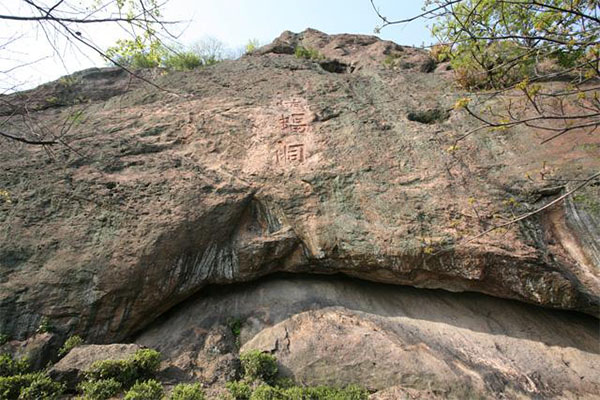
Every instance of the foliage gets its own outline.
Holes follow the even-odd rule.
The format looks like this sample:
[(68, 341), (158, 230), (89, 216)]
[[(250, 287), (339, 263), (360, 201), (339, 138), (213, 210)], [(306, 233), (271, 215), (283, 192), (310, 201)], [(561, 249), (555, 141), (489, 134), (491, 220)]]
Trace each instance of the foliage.
[(252, 393), (252, 389), (247, 383), (243, 382), (236, 381), (226, 382), (226, 388), (235, 400), (248, 400)]
[(227, 322), (227, 324), (230, 329), (232, 333), (236, 338), (240, 336), (241, 332), (242, 324), (242, 320), (239, 318), (229, 318)]
[(106, 58), (113, 63), (130, 68), (136, 69), (153, 68), (159, 67), (171, 70), (190, 70), (205, 66), (209, 66), (217, 63), (223, 60), (224, 45), (221, 42), (213, 38), (209, 38), (199, 42), (188, 48), (176, 44), (172, 45), (166, 45), (159, 41), (151, 38), (137, 37), (133, 39), (118, 40), (115, 46), (110, 47), (106, 52)]
[(202, 66), (203, 62), (200, 56), (190, 51), (184, 51), (179, 53), (171, 54), (167, 55), (162, 62), (163, 66), (168, 69), (183, 71), (184, 70), (191, 70)]
[(256, 50), (260, 45), (258, 39), (250, 39), (247, 43), (245, 47), (245, 50), (246, 54), (249, 54)]
[(458, 83), (467, 88), (500, 88), (513, 85), (525, 79), (540, 76), (540, 71), (536, 67), (542, 60), (553, 60), (562, 70), (571, 69), (576, 73), (598, 75), (598, 61), (600, 32), (594, 10), (598, 2), (594, 0), (579, 0), (574, 2), (562, 0), (523, 1), (493, 0), (464, 0), (451, 5), (448, 0), (428, 0), (425, 6), (441, 7), (442, 12), (435, 14), (438, 18), (432, 29), (433, 34), (446, 46), (445, 53), (450, 57), (453, 68), (457, 71)]
[(46, 400), (51, 400), (58, 399), (64, 391), (65, 389), (64, 385), (58, 382), (55, 382), (47, 376), (43, 374), (38, 374), (27, 387), (21, 389), (18, 399), (21, 400), (37, 400), (41, 399)]
[(349, 386), (345, 388), (337, 388), (324, 386), (308, 387), (293, 386), (288, 388), (283, 388), (266, 385), (259, 385), (252, 393), (248, 400), (368, 400), (368, 391), (357, 386)]
[(395, 67), (397, 63), (397, 62), (400, 58), (401, 60), (402, 54), (397, 52), (393, 52), (393, 53), (388, 54), (382, 62), (382, 63), (386, 68), (391, 69)]
[(78, 390), (82, 392), (83, 396), (83, 400), (105, 400), (111, 398), (119, 392), (122, 386), (121, 383), (113, 378), (109, 379), (91, 380), (81, 382), (78, 386)]
[(137, 378), (133, 365), (130, 360), (101, 360), (93, 363), (86, 372), (85, 375), (87, 379), (92, 381), (97, 380), (101, 380), (114, 379), (126, 387), (127, 387), (134, 383)]
[(17, 399), (19, 395), (22, 388), (28, 387), (38, 374), (21, 374), (17, 375), (9, 376), (4, 376), (0, 377), (0, 399), (10, 400)]
[(159, 368), (161, 355), (158, 351), (151, 349), (140, 349), (133, 355), (132, 362), (137, 375), (140, 378), (148, 377), (151, 375)]
[(0, 399), (7, 400), (33, 400), (44, 399), (52, 400), (58, 398), (65, 388), (60, 383), (54, 382), (46, 375), (38, 372), (38, 373), (21, 374), (10, 376), (0, 377)]
[(256, 350), (250, 350), (241, 354), (240, 357), (245, 379), (249, 381), (261, 380), (265, 382), (271, 382), (275, 377), (278, 371), (277, 362), (275, 356)]
[(0, 398), (3, 399), (10, 400), (17, 399), (20, 393), (21, 389), (29, 386), (36, 378), (40, 374), (36, 373), (31, 373), (29, 374), (21, 374), (9, 376), (4, 376), (0, 377)]
[(325, 58), (319, 51), (315, 49), (307, 48), (301, 46), (297, 46), (294, 53), (297, 59), (298, 58), (312, 60), (321, 60)]
[(163, 395), (163, 388), (161, 384), (157, 381), (152, 379), (141, 382), (136, 382), (125, 395), (124, 400), (160, 400)]
[(14, 375), (22, 374), (26, 373), (29, 369), (29, 363), (27, 359), (23, 358), (19, 360), (15, 360), (10, 354), (0, 354), (0, 377), (6, 377)]
[(151, 349), (142, 349), (137, 351), (134, 355), (127, 359), (123, 360), (104, 360), (94, 362), (86, 372), (86, 376), (88, 380), (97, 380), (114, 379), (123, 385), (123, 387), (129, 387), (136, 381), (140, 379), (145, 379), (151, 376), (158, 368), (160, 364), (160, 353)]
[(112, 62), (118, 65), (134, 68), (153, 68), (159, 66), (162, 58), (164, 49), (159, 41), (154, 39), (151, 31), (141, 36), (137, 36), (132, 39), (119, 39), (114, 46), (109, 47), (105, 52), (105, 56)]
[(48, 333), (52, 331), (52, 326), (48, 317), (43, 317), (41, 320), (39, 325), (36, 331), (38, 333)]
[(450, 46), (442, 44), (437, 44), (433, 46), (432, 46), (430, 52), (435, 61), (439, 63), (449, 61), (450, 59)]
[(205, 396), (200, 384), (179, 384), (175, 386), (175, 387), (170, 397), (170, 400), (205, 400)]
[[(9, 335), (2, 333), (0, 333), (0, 346), (5, 344), (10, 340)], [(7, 198), (9, 199), (9, 201), (6, 201), (10, 203), (10, 197), (8, 196), (8, 192), (6, 192), (2, 190), (0, 190), (0, 199)]]
[(84, 341), (80, 336), (76, 335), (72, 335), (64, 342), (63, 346), (59, 349), (58, 353), (59, 357), (63, 357), (64, 356), (68, 353), (74, 348), (84, 343)]
[[(485, 89), (490, 96), (482, 96), (472, 105), (462, 99), (454, 105), (484, 124), (457, 139), (461, 140), (485, 127), (493, 131), (501, 131), (518, 126), (524, 126), (545, 132), (541, 145), (574, 130), (593, 134), (600, 126), (600, 18), (598, 14), (598, 0), (426, 0), (421, 14), (410, 18), (393, 20), (381, 14), (375, 4), (375, 0), (370, 1), (383, 24), (375, 30), (394, 24), (405, 24), (418, 19), (434, 19), (432, 31), (441, 44), (431, 50), (438, 61), (449, 58), (459, 85), (470, 90)], [(508, 95), (495, 98), (502, 104), (481, 109), (477, 103), (488, 101), (501, 92)]]

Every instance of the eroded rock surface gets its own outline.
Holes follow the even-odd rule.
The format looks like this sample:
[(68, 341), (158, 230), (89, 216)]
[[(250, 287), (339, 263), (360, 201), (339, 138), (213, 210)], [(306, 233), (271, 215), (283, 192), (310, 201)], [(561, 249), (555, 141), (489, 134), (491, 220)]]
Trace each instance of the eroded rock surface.
[[(456, 148), (455, 140), (479, 124), (452, 104), (464, 94), (454, 90), (451, 75), (432, 73), (428, 53), (366, 36), (324, 34), (309, 29), (301, 34), (284, 33), (273, 45), (243, 58), (190, 72), (156, 73), (155, 83), (169, 91), (134, 82), (130, 85), (112, 70), (87, 73), (25, 93), (28, 98), (43, 97), (46, 103), (29, 111), (27, 119), (11, 118), (2, 129), (25, 130), (33, 122), (58, 136), (69, 146), (55, 145), (51, 151), (4, 140), (0, 149), (0, 219), (0, 331), (20, 340), (34, 333), (45, 315), (62, 338), (75, 332), (90, 342), (114, 342), (133, 336), (167, 310), (210, 285), (254, 280), (275, 272), (340, 273), (372, 281), (454, 291), (474, 291), (549, 307), (598, 314), (599, 292), (596, 250), (585, 243), (597, 237), (597, 227), (584, 218), (576, 220), (595, 233), (585, 239), (571, 217), (587, 202), (593, 215), (599, 186), (590, 186), (588, 197), (572, 204), (565, 219), (563, 205), (554, 210), (559, 219), (544, 214), (469, 241), (491, 226), (538, 207), (562, 193), (555, 181), (538, 179), (543, 165), (545, 177), (580, 178), (598, 169), (598, 137), (573, 131), (543, 146), (535, 145), (545, 133), (519, 128), (497, 133), (471, 135)], [(298, 59), (289, 52), (299, 45), (318, 50), (325, 60)], [(81, 104), (46, 100), (60, 97), (65, 85), (84, 95)], [(2, 97), (5, 102), (22, 104), (23, 94)], [(436, 115), (435, 119), (412, 118), (408, 115)], [(394, 62), (391, 69), (386, 61), (391, 54)]]
[(598, 320), (582, 314), (540, 309), (532, 306), (477, 294), (460, 294), (368, 283), (340, 278), (282, 277), (234, 287), (215, 287), (196, 299), (188, 301), (163, 318), (136, 339), (137, 343), (160, 349), (168, 363), (178, 364), (183, 360), (197, 360), (185, 366), (190, 378), (212, 383), (210, 365), (225, 365), (221, 360), (236, 352), (233, 338), (223, 338), (223, 328), (236, 321), (242, 325), (240, 337), (241, 350), (258, 349), (276, 354), (282, 373), (303, 384), (345, 385), (356, 382), (380, 393), (375, 398), (426, 398), (557, 398), (595, 398), (600, 396), (600, 349), (598, 345)]

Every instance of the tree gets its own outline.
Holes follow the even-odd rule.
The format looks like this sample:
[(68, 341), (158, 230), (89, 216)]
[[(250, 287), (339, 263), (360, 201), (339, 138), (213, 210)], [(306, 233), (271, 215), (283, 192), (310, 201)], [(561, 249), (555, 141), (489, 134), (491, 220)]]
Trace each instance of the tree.
[[(462, 109), (482, 124), (478, 127), (459, 136), (451, 148), (457, 148), (458, 142), (477, 132), (503, 130), (522, 125), (542, 132), (544, 137), (539, 144), (544, 144), (573, 131), (585, 132), (589, 135), (597, 134), (600, 124), (600, 2), (596, 0), (426, 0), (421, 14), (405, 19), (391, 20), (378, 9), (375, 0), (369, 0), (382, 23), (376, 31), (391, 25), (405, 24), (420, 19), (432, 20), (431, 30), (438, 43), (432, 47), (432, 55), (440, 61), (448, 61), (454, 72), (457, 84), (473, 94), (457, 100), (455, 108)], [(504, 224), (492, 227), (481, 235), (532, 216), (552, 206), (600, 177), (600, 170), (588, 176), (556, 180), (565, 187), (565, 193), (542, 207), (519, 216)], [(499, 100), (504, 107), (485, 107), (489, 99)], [(482, 235), (463, 241), (468, 242)], [(574, 181), (574, 187), (567, 186)], [(541, 170), (541, 179), (545, 178)]]
[[(157, 0), (95, 0), (81, 1), (55, 0), (50, 3), (44, 0), (8, 0), (0, 14), (0, 20), (7, 24), (17, 22), (28, 28), (37, 27), (50, 45), (54, 48), (55, 57), (60, 59), (65, 47), (70, 46), (83, 52), (89, 51), (101, 56), (127, 71), (134, 76), (154, 86), (152, 82), (136, 73), (120, 62), (115, 53), (107, 52), (95, 43), (94, 37), (87, 32), (90, 26), (101, 26), (106, 29), (117, 28), (122, 30), (131, 37), (130, 41), (142, 47), (153, 46), (160, 42), (159, 34), (169, 34), (167, 26), (176, 22), (161, 19), (161, 8), (165, 5)], [(0, 123), (0, 137), (30, 145), (50, 146), (59, 143), (64, 143), (61, 139), (73, 125), (74, 120), (65, 122), (60, 132), (53, 132), (29, 120), (27, 107), (10, 107), (10, 100), (5, 96), (0, 96), (0, 105), (11, 111), (2, 116)], [(0, 82), (12, 82), (12, 73), (30, 64), (25, 62), (0, 71)], [(24, 35), (15, 34), (6, 38), (0, 38), (0, 52), (4, 53), (9, 45), (18, 43)], [(11, 129), (11, 121), (17, 118), (29, 128), (25, 134), (21, 129), (14, 133)], [(12, 83), (4, 86), (5, 92), (16, 88)]]
[[(427, 0), (422, 13), (411, 18), (400, 20), (390, 20), (377, 9), (375, 1), (370, 1), (382, 21), (381, 29), (387, 26), (407, 23), (417, 19), (433, 19), (432, 32), (439, 42), (434, 48), (434, 54), (440, 59), (448, 59), (455, 72), (457, 83), (464, 88), (471, 90), (487, 90), (486, 94), (494, 95), (516, 91), (522, 94), (520, 101), (510, 102), (503, 113), (492, 115), (474, 112), (466, 98), (457, 104), (483, 123), (479, 130), (487, 128), (503, 129), (522, 124), (550, 132), (542, 143), (577, 129), (588, 129), (591, 135), (600, 127), (600, 19), (598, 15), (600, 4), (597, 0)], [(562, 85), (544, 85), (550, 81), (562, 81)]]

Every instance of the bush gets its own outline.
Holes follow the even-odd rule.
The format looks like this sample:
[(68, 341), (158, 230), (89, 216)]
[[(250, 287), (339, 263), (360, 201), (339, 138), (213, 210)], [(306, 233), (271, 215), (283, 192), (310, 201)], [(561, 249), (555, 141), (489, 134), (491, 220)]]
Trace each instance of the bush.
[(518, 57), (521, 48), (513, 42), (493, 42), (480, 52), (479, 59), (474, 59), (470, 53), (458, 52), (455, 54), (451, 54), (451, 65), (454, 70), (457, 82), (461, 87), (471, 90), (476, 89), (488, 89), (508, 87), (516, 83), (521, 81), (526, 77), (533, 75), (533, 69), (536, 59), (532, 57), (526, 58), (522, 58), (519, 63), (513, 65), (509, 60)]
[[(39, 325), (36, 331), (38, 333), (47, 333), (52, 332), (53, 328), (48, 317), (43, 317), (41, 320)], [(54, 97), (53, 97), (49, 99), (45, 99), (49, 102), (54, 104), (58, 102), (58, 98)]]
[[(0, 333), (0, 346), (6, 344), (9, 340), (10, 339), (9, 335), (2, 333)], [(5, 196), (1, 196), (4, 194), (2, 190), (0, 190), (0, 197), (4, 197)]]
[(37, 373), (31, 373), (29, 374), (22, 374), (4, 377), (0, 377), (0, 399), (7, 400), (13, 400), (17, 399), (20, 393), (21, 389), (27, 387), (41, 374)]
[(182, 71), (185, 70), (191, 70), (202, 66), (203, 62), (200, 56), (194, 53), (189, 51), (181, 52), (175, 54), (169, 55), (164, 58), (163, 64), (165, 68), (170, 69)]
[(261, 385), (256, 388), (250, 397), (250, 400), (283, 400), (284, 396), (281, 391), (271, 386), (267, 385)]
[(232, 382), (226, 382), (226, 388), (235, 400), (248, 400), (252, 394), (252, 390), (248, 384), (243, 382), (234, 381)]
[(63, 357), (64, 356), (68, 353), (74, 348), (84, 343), (84, 341), (81, 337), (77, 335), (72, 335), (74, 336), (70, 336), (64, 343), (63, 346), (59, 349), (58, 353), (59, 357)]
[(321, 60), (325, 58), (318, 50), (314, 49), (306, 48), (301, 46), (297, 46), (295, 50), (295, 57), (300, 58), (312, 60)]
[(319, 400), (368, 400), (368, 392), (364, 389), (356, 385), (352, 385), (345, 388), (336, 388), (323, 386), (304, 388), (304, 398)]
[(170, 397), (171, 400), (205, 400), (205, 396), (200, 384), (179, 384), (175, 386), (175, 387)]
[(245, 47), (245, 53), (248, 54), (249, 54), (256, 50), (260, 45), (258, 39), (250, 39), (247, 43)]
[(64, 391), (65, 387), (61, 383), (52, 381), (48, 376), (42, 374), (38, 374), (31, 382), (29, 386), (25, 387), (20, 390), (19, 400), (51, 400), (58, 399)]
[(237, 382), (229, 382), (225, 385), (235, 400), (368, 400), (368, 392), (363, 388), (353, 385), (343, 388), (339, 388), (323, 386), (312, 387), (288, 386), (288, 382), (285, 383), (285, 387), (281, 386), (276, 387), (265, 384), (260, 385), (253, 392), (248, 384)]
[(83, 396), (83, 400), (105, 400), (110, 398), (117, 394), (120, 390), (122, 386), (120, 382), (112, 378), (111, 379), (93, 380), (83, 382), (78, 385), (78, 389), (82, 392)]
[(25, 358), (18, 360), (14, 360), (10, 354), (2, 354), (0, 357), (0, 377), (4, 377), (26, 373), (29, 369), (29, 361)]
[(140, 382), (136, 382), (126, 394), (123, 400), (160, 400), (163, 395), (163, 388), (161, 384), (155, 380), (151, 379), (146, 381)]
[(123, 385), (123, 387), (130, 387), (136, 380), (149, 378), (158, 368), (160, 364), (160, 353), (151, 349), (141, 349), (128, 359), (124, 360), (105, 360), (94, 362), (86, 372), (86, 376), (88, 380), (96, 380), (114, 379)]
[(278, 371), (276, 358), (272, 355), (264, 353), (258, 350), (250, 350), (240, 355), (241, 362), (244, 372), (245, 379), (249, 381), (261, 380), (268, 383), (271, 382), (276, 375)]
[(64, 390), (63, 385), (52, 381), (49, 377), (42, 373), (31, 373), (27, 374), (21, 374), (4, 377), (0, 377), (0, 399), (5, 400), (36, 400), (40, 399), (47, 400), (52, 400), (58, 398)]
[(131, 360), (132, 363), (137, 376), (137, 378), (148, 378), (156, 372), (160, 365), (160, 360), (161, 356), (159, 352), (155, 350), (151, 349), (143, 349), (136, 351)]
[(434, 60), (439, 63), (443, 62), (450, 61), (450, 53), (451, 49), (449, 45), (441, 44), (435, 44), (437, 45), (432, 46), (430, 53)]
[(103, 360), (94, 362), (86, 372), (85, 375), (87, 379), (91, 381), (107, 380), (114, 379), (125, 387), (131, 386), (137, 379), (136, 373), (132, 363), (130, 360)]

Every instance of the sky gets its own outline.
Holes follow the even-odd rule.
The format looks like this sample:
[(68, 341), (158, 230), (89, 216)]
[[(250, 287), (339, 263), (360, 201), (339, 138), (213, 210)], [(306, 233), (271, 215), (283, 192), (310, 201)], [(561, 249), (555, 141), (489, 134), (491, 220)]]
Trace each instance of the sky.
[[(310, 27), (329, 34), (346, 33), (374, 34), (374, 29), (380, 22), (368, 0), (168, 0), (162, 9), (164, 19), (182, 22), (169, 28), (171, 33), (178, 37), (178, 41), (187, 45), (210, 38), (214, 38), (224, 43), (226, 48), (239, 51), (252, 38), (266, 45), (286, 30), (298, 32)], [(77, 71), (94, 66), (105, 66), (106, 62), (99, 56), (79, 45), (73, 45), (47, 26), (30, 22), (14, 22), (0, 19), (0, 93), (13, 90), (23, 90)], [(395, 25), (384, 28), (378, 36), (401, 44), (418, 46), (431, 43), (431, 37), (424, 21), (419, 20), (406, 25)], [(118, 39), (128, 37), (126, 32), (115, 25), (88, 25), (80, 29), (81, 37), (93, 41), (99, 48), (106, 49)], [(406, 18), (418, 14), (423, 4), (421, 0), (376, 0), (376, 4), (382, 13), (392, 19)], [(0, 5), (0, 15), (31, 15), (31, 11), (23, 0), (1, 0)], [(95, 0), (71, 0), (73, 4), (91, 3)], [(49, 0), (37, 0), (41, 3), (54, 4)], [(8, 41), (12, 42), (7, 46), (1, 46)]]

